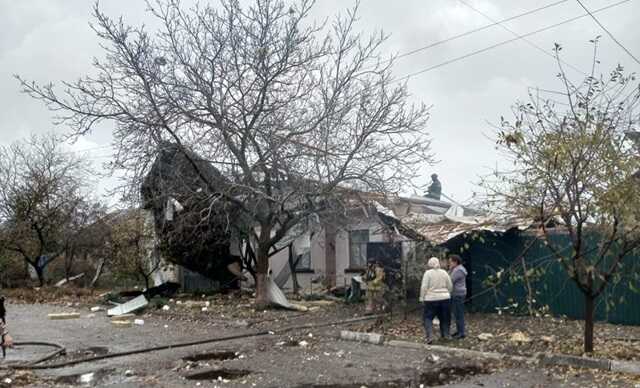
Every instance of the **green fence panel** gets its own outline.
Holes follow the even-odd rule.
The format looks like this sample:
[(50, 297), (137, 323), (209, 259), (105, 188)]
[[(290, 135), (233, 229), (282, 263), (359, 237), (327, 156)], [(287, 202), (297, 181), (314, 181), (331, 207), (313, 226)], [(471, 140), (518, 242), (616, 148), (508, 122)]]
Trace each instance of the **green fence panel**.
[[(493, 312), (517, 302), (522, 306), (527, 294), (523, 282), (511, 283), (506, 279), (497, 287), (489, 287), (485, 281), (500, 271), (513, 266), (521, 266), (520, 258), (525, 251), (524, 259), (527, 268), (543, 268), (541, 275), (531, 283), (533, 289), (538, 292), (535, 296), (537, 306), (548, 306), (551, 314), (578, 319), (584, 319), (584, 298), (577, 286), (566, 274), (560, 263), (555, 259), (548, 247), (531, 235), (514, 232), (502, 234), (498, 233), (484, 232), (474, 238), (462, 236), (449, 241), (446, 245), (447, 250), (462, 256), (469, 271), (468, 283), (470, 308), (476, 311)], [(633, 291), (629, 285), (630, 279), (610, 286), (598, 299), (596, 307), (596, 320), (619, 324), (640, 325), (640, 293)], [(567, 236), (559, 234), (552, 237), (552, 241), (558, 246), (564, 246), (571, 250)], [(624, 263), (627, 268), (635, 270), (632, 264), (638, 261), (638, 257), (626, 257)], [(589, 246), (595, 246), (596, 241), (594, 237)]]

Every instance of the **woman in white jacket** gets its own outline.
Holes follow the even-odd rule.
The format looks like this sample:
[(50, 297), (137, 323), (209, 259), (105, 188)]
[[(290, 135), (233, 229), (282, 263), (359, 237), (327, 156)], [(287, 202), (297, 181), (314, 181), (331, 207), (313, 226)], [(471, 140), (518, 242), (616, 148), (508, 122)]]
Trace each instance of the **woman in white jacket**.
[(438, 258), (433, 257), (428, 260), (428, 268), (424, 273), (421, 285), (420, 300), (424, 305), (424, 314), (423, 316), (426, 335), (426, 341), (428, 344), (432, 343), (433, 337), (433, 318), (438, 317), (440, 324), (440, 333), (442, 338), (448, 339), (451, 316), (450, 299), (451, 301), (452, 282), (448, 273), (444, 270), (440, 268), (440, 262)]

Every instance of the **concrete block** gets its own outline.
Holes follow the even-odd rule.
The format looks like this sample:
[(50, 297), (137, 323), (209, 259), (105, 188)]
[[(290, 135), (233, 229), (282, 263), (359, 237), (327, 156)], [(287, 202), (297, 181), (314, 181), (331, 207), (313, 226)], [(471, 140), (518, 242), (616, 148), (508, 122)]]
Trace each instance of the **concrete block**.
[(340, 338), (344, 340), (366, 342), (378, 345), (382, 345), (384, 342), (384, 337), (382, 334), (374, 333), (366, 333), (349, 331), (343, 330), (340, 334)]
[(406, 341), (395, 340), (391, 340), (386, 342), (387, 345), (390, 346), (407, 348), (416, 349), (425, 349), (427, 345), (421, 343)]
[(543, 355), (541, 361), (542, 365), (569, 366), (582, 368), (606, 370), (611, 370), (611, 361), (607, 359), (599, 359), (565, 355)]
[(636, 375), (640, 375), (640, 362), (621, 361), (611, 360), (611, 371)]

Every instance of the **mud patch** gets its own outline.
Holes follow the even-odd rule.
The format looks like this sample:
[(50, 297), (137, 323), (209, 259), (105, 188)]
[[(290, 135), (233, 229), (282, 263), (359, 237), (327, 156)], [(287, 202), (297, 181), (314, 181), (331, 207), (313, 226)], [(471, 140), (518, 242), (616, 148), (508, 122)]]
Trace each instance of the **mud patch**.
[(437, 369), (433, 371), (425, 372), (420, 375), (418, 379), (418, 384), (425, 386), (439, 386), (462, 381), (468, 377), (490, 373), (489, 369), (481, 365), (470, 364), (470, 365), (446, 367)]
[(211, 368), (213, 369), (198, 370), (185, 375), (184, 374), (184, 378), (191, 380), (232, 380), (240, 378), (249, 375), (251, 371), (239, 369), (215, 368)]
[(476, 365), (472, 364), (470, 365), (436, 368), (431, 371), (422, 373), (413, 378), (405, 379), (397, 379), (374, 382), (366, 382), (335, 384), (305, 384), (297, 386), (296, 388), (359, 388), (363, 387), (372, 388), (414, 387), (426, 387), (441, 386), (463, 381), (468, 377), (490, 373), (489, 369), (481, 365)]
[(295, 388), (360, 388), (364, 387), (371, 388), (378, 388), (407, 387), (413, 387), (411, 380), (405, 380), (399, 379), (397, 380), (393, 380), (378, 382), (359, 383), (339, 384), (334, 384), (316, 385), (318, 384), (301, 385)]
[(210, 360), (217, 361), (221, 361), (234, 359), (238, 358), (239, 355), (232, 351), (218, 351), (214, 352), (210, 352), (191, 355), (183, 358), (184, 361), (191, 362), (212, 361)]

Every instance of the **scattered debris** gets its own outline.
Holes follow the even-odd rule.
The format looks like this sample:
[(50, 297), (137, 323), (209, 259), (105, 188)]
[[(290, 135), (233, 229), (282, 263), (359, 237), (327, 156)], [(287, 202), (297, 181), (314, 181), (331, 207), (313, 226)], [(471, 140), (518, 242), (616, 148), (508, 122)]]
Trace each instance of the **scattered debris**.
[(149, 288), (143, 293), (147, 299), (151, 299), (156, 296), (166, 298), (170, 298), (174, 296), (180, 288), (180, 284), (175, 282), (166, 282), (158, 286)]
[(133, 325), (132, 321), (128, 320), (113, 320), (111, 321), (112, 325), (113, 325), (117, 327), (130, 327)]
[(97, 386), (106, 381), (110, 375), (114, 372), (114, 369), (100, 369), (88, 373), (76, 374), (60, 376), (55, 379), (56, 385), (60, 384), (65, 386), (72, 385)]
[(48, 318), (52, 320), (56, 320), (75, 319), (80, 318), (80, 314), (75, 312), (71, 313), (54, 313), (48, 314)]
[(250, 326), (250, 323), (246, 320), (236, 320), (232, 322), (231, 325), (241, 327), (246, 327)]
[(513, 333), (510, 338), (510, 341), (514, 342), (525, 343), (531, 342), (531, 340), (527, 335), (523, 333), (518, 331)]
[(133, 299), (128, 302), (108, 310), (107, 313), (108, 316), (121, 316), (125, 314), (134, 312), (143, 308), (148, 305), (148, 301), (144, 295), (139, 295)]
[(298, 345), (302, 347), (307, 347), (309, 344), (309, 342), (303, 340), (299, 342)]
[(267, 299), (273, 304), (284, 308), (293, 310), (307, 312), (308, 308), (304, 306), (290, 303), (282, 291), (271, 277), (267, 277), (268, 285)]
[(190, 308), (199, 308), (206, 307), (206, 302), (204, 301), (198, 301), (188, 300), (190, 301), (185, 301), (182, 303), (185, 307)]
[(478, 335), (478, 339), (482, 341), (487, 341), (493, 338), (494, 336), (493, 334), (489, 333), (482, 333)]
[(92, 372), (90, 373), (82, 374), (79, 379), (80, 383), (83, 384), (88, 384), (92, 382), (94, 378), (95, 374)]

